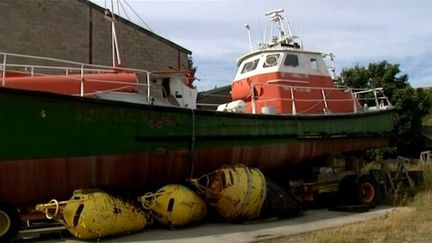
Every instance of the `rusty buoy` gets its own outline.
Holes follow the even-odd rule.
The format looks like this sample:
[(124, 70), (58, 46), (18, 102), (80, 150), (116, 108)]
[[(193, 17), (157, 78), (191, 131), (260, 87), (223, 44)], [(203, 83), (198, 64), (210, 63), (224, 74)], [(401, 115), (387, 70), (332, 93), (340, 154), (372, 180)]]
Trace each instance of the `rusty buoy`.
[(201, 221), (207, 215), (207, 205), (197, 194), (190, 189), (182, 185), (176, 184), (170, 184), (172, 185), (167, 185), (161, 188), (155, 193), (147, 193), (138, 199), (142, 204), (145, 209), (147, 209), (154, 219), (166, 226), (173, 227), (181, 227)]
[(151, 223), (151, 219), (141, 208), (101, 191), (91, 192), (86, 192), (82, 190), (75, 190), (71, 200), (59, 202), (55, 200), (51, 200), (48, 204), (38, 204), (35, 209), (45, 212), (47, 217), (57, 219), (65, 224), (68, 231), (73, 234), (76, 238), (83, 240), (93, 240), (102, 238), (108, 236), (112, 236), (137, 231), (142, 229), (147, 225)]

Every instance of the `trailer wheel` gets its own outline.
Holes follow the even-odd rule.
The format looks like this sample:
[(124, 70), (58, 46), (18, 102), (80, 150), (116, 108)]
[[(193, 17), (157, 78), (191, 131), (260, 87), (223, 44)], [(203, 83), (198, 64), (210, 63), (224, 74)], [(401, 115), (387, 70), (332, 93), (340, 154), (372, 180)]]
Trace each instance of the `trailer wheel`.
[(13, 239), (17, 234), (19, 230), (20, 224), (20, 216), (18, 211), (17, 208), (10, 204), (3, 201), (0, 201), (0, 242), (7, 242)]
[(357, 204), (357, 202), (356, 183), (358, 179), (358, 175), (350, 175), (345, 177), (340, 181), (339, 186), (339, 195), (340, 199), (339, 200), (342, 205), (348, 205)]
[(360, 177), (356, 184), (357, 186), (357, 196), (358, 202), (364, 205), (369, 206), (373, 206), (376, 204), (378, 197), (378, 184), (372, 177), (368, 176), (364, 176)]

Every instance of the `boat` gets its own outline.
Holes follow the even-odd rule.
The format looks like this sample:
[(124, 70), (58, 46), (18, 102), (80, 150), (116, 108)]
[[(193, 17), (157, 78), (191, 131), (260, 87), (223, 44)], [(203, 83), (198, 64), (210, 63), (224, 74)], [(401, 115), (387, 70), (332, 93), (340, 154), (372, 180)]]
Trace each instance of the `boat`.
[[(15, 226), (16, 207), (22, 213), (36, 204), (54, 198), (65, 200), (78, 188), (108, 188), (112, 190), (142, 193), (170, 184), (177, 184), (218, 169), (224, 165), (242, 164), (256, 168), (266, 174), (301, 166), (315, 159), (334, 154), (358, 151), (387, 145), (393, 126), (394, 110), (385, 97), (378, 96), (382, 89), (370, 89), (366, 100), (360, 100), (367, 93), (335, 85), (320, 53), (303, 50), (289, 29), (284, 29), (282, 10), (267, 13), (271, 23), (279, 28), (278, 35), (238, 60), (238, 71), (231, 85), (231, 101), (227, 103), (213, 103), (215, 110), (196, 109), (197, 91), (186, 71), (156, 72), (118, 67), (106, 67), (48, 59), (68, 65), (55, 69), (49, 68), (53, 73), (43, 75), (37, 70), (47, 68), (43, 66), (10, 64), (6, 61), (16, 57), (34, 59), (41, 58), (2, 52), (0, 99), (0, 199), (0, 219)], [(6, 227), (2, 237), (9, 237), (16, 227)]]

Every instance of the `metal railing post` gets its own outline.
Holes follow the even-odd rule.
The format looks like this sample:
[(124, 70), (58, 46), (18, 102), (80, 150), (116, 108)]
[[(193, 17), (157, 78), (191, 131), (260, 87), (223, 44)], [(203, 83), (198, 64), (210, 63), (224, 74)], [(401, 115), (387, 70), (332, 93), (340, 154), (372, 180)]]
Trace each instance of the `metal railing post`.
[(2, 70), (3, 68), (2, 73), (2, 86), (4, 87), (6, 84), (6, 65), (7, 55), (5, 54), (3, 54), (3, 66)]
[(354, 113), (357, 113), (358, 111), (356, 102), (357, 100), (357, 95), (351, 91), (352, 98), (353, 102), (353, 109)]
[(84, 95), (84, 65), (81, 65), (80, 81), (80, 96), (83, 97)]
[(290, 86), (290, 91), (292, 103), (292, 114), (295, 115), (296, 115), (296, 107), (294, 95), (293, 88), (294, 87)]
[(324, 104), (325, 110), (326, 113), (328, 110), (328, 105), (325, 94), (324, 89), (321, 89), (322, 96)]
[(147, 80), (147, 94), (148, 104), (151, 104), (150, 93), (150, 73), (148, 72), (146, 72)]
[(375, 102), (376, 108), (379, 109), (379, 101), (378, 101), (376, 89), (374, 87), (373, 91)]
[(254, 114), (256, 114), (256, 104), (254, 90), (255, 85), (253, 83), (251, 86), (250, 92), (251, 92), (252, 112)]

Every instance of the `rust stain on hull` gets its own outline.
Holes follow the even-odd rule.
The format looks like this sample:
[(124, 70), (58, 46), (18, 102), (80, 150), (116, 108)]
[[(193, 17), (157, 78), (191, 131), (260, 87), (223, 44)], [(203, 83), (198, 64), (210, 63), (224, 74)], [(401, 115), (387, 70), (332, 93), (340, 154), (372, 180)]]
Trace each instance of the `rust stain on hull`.
[[(182, 182), (190, 176), (190, 150), (179, 151), (155, 152), (127, 155), (113, 155), (61, 158), (25, 160), (0, 161), (0, 170), (3, 174), (0, 178), (0, 195), (7, 200), (19, 206), (33, 206), (37, 202), (48, 201), (53, 198), (61, 199), (67, 199), (75, 189), (80, 188), (99, 187), (141, 193), (166, 184)], [(370, 139), (323, 140), (303, 141), (294, 143), (274, 145), (197, 149), (193, 155), (193, 176), (198, 176), (216, 169), (223, 165), (241, 163), (249, 166), (258, 168), (266, 173), (285, 167), (295, 166), (319, 156), (357, 150), (386, 145), (389, 141), (385, 138)]]

